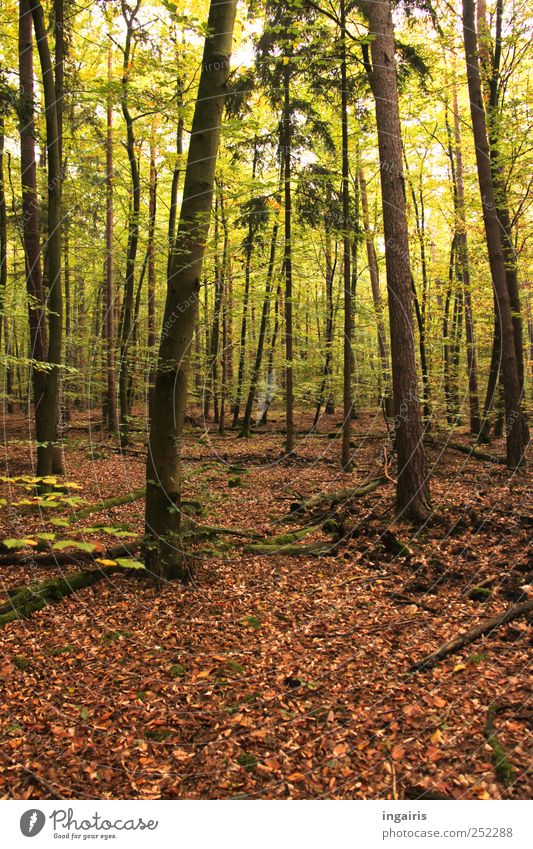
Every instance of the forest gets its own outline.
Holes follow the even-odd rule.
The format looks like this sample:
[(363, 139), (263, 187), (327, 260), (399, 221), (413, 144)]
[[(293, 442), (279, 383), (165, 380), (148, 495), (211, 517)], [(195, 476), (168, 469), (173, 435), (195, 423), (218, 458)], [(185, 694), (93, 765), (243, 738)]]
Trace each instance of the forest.
[(533, 24), (529, 0), (67, 0), (1, 0), (0, 19), (0, 397), (4, 444), (0, 494), (0, 798), (26, 799), (527, 799), (531, 791), (531, 695), (526, 678), (533, 637), (532, 507), (528, 423), (533, 407)]

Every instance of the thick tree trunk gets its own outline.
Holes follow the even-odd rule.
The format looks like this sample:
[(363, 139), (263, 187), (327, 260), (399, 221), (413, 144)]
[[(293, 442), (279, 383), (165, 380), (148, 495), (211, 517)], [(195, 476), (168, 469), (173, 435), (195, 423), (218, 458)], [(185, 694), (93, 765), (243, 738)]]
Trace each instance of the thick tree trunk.
[(418, 522), (426, 519), (430, 511), (429, 485), (423, 437), (416, 367), (413, 317), (412, 278), (409, 257), (409, 244), (406, 211), (405, 183), (402, 167), (401, 131), (394, 49), (394, 36), (390, 0), (375, 0), (367, 5), (370, 35), (374, 36), (371, 46), (372, 66), (370, 78), (375, 101), (380, 161), (391, 343), (395, 421), (395, 435), (398, 463), (397, 510), (400, 515)]
[(502, 244), (491, 165), (484, 105), (482, 95), (476, 29), (474, 0), (463, 0), (463, 29), (472, 122), (476, 153), (477, 168), (491, 273), (501, 331), (501, 355), (504, 390), (507, 440), (507, 459), (509, 467), (514, 468), (522, 464), (529, 437), (526, 419), (521, 404), (521, 379), (516, 355), (515, 338)]
[(383, 400), (385, 413), (388, 418), (393, 418), (393, 401), (390, 386), (390, 358), (383, 313), (383, 307), (381, 299), (378, 262), (375, 250), (373, 234), (370, 224), (367, 187), (365, 176), (362, 168), (360, 168), (358, 177), (360, 186), (363, 221), (372, 295), (376, 320), (378, 340), (378, 351), (381, 364), (383, 387)]
[(146, 564), (159, 580), (178, 578), (186, 580), (190, 573), (180, 545), (180, 445), (186, 407), (188, 367), (196, 317), (198, 296), (212, 203), (215, 167), (219, 143), (226, 82), (228, 75), (237, 0), (220, 3), (211, 1), (199, 87), (192, 128), (180, 218), (169, 278), (157, 368), (150, 428), (147, 464), (146, 523)]
[(36, 413), (37, 459), (37, 476), (47, 476), (53, 471), (63, 471), (59, 456), (56, 451), (59, 395), (59, 371), (62, 359), (62, 329), (63, 315), (62, 292), (61, 201), (61, 169), (55, 80), (42, 6), (39, 0), (29, 0), (40, 61), (42, 75), (46, 121), (46, 142), (48, 177), (48, 223), (47, 246), (48, 270), (48, 327), (49, 331), (47, 361), (49, 366), (44, 384), (44, 393), (40, 400), (40, 408)]

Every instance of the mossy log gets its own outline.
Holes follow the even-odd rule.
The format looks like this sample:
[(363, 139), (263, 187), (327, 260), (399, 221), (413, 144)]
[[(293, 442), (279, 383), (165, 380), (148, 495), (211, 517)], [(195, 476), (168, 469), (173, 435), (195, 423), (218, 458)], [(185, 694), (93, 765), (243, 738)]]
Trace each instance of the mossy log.
[(26, 619), (49, 604), (72, 594), (76, 591), (93, 585), (107, 577), (113, 572), (122, 571), (119, 567), (101, 567), (97, 569), (77, 572), (58, 578), (15, 587), (8, 591), (8, 600), (0, 606), (0, 628), (12, 621)]
[(254, 554), (265, 555), (278, 555), (276, 554), (291, 556), (333, 556), (337, 550), (337, 545), (334, 543), (319, 543), (303, 544), (291, 543), (283, 545), (264, 544), (250, 545), (246, 550)]
[(118, 496), (98, 502), (76, 511), (73, 517), (76, 520), (83, 519), (96, 512), (99, 512), (117, 507), (137, 501), (145, 496), (145, 487), (138, 489), (124, 495)]
[(508, 464), (506, 458), (507, 457), (489, 454), (473, 446), (466, 446), (459, 443), (447, 441), (441, 444), (430, 438), (426, 438), (424, 442), (432, 447), (444, 450), (451, 449), (459, 452), (476, 459), (494, 464), (504, 465)]
[(374, 491), (387, 482), (388, 478), (384, 476), (380, 476), (354, 488), (345, 488), (336, 492), (320, 493), (306, 500), (292, 503), (290, 509), (291, 514), (304, 512), (319, 507), (324, 504), (327, 504), (331, 507), (336, 505), (364, 495)]
[(75, 550), (69, 551), (55, 551), (51, 550), (39, 553), (11, 554), (0, 556), (0, 565), (6, 565), (13, 566), (17, 565), (24, 566), (36, 565), (41, 566), (60, 566), (78, 563), (85, 564), (94, 562), (95, 558), (114, 560), (118, 558), (131, 556), (141, 548), (143, 540), (138, 540), (118, 545), (103, 552), (87, 552)]
[(432, 668), (445, 658), (473, 642), (485, 634), (493, 631), (499, 627), (533, 611), (533, 598), (527, 601), (513, 605), (499, 615), (483, 621), (463, 634), (445, 643), (436, 651), (416, 662), (410, 667), (410, 672), (426, 671)]

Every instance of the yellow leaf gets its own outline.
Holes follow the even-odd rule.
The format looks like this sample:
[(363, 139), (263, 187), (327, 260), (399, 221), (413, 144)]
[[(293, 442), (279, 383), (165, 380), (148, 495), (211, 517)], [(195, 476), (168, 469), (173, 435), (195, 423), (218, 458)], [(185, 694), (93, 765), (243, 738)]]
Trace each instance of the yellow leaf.
[(436, 729), (434, 733), (432, 734), (430, 738), (432, 743), (436, 744), (437, 743), (442, 743), (443, 741), (443, 736), (440, 730), (441, 729)]
[(24, 543), (29, 546), (36, 546), (39, 544), (37, 540), (31, 539), (24, 539)]
[(456, 673), (465, 669), (466, 669), (466, 665), (461, 663), (459, 663), (453, 668), (453, 672)]
[(196, 677), (198, 679), (203, 678), (207, 678), (211, 674), (211, 670), (209, 668), (208, 670), (204, 670), (197, 674)]
[(95, 562), (101, 564), (99, 565), (108, 566), (113, 566), (117, 565), (117, 562), (113, 560), (109, 559), (101, 558), (96, 558)]

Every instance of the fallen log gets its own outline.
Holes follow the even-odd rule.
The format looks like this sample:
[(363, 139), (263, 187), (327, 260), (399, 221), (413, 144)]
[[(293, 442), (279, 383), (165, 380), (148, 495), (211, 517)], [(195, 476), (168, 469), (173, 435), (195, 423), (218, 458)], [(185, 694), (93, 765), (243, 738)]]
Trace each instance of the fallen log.
[(421, 671), (426, 671), (432, 668), (445, 658), (473, 642), (483, 635), (496, 629), (520, 617), (533, 611), (533, 598), (527, 601), (513, 605), (499, 615), (483, 621), (463, 634), (445, 643), (436, 651), (426, 656), (412, 665), (409, 670), (412, 674)]
[(93, 513), (110, 509), (137, 501), (145, 496), (145, 487), (138, 489), (124, 495), (118, 496), (90, 505), (75, 512), (72, 518), (76, 520), (86, 518)]
[(112, 572), (123, 571), (119, 566), (106, 566), (93, 570), (87, 570), (70, 574), (60, 578), (18, 586), (8, 591), (8, 600), (0, 606), (0, 628), (12, 621), (26, 619), (49, 604), (72, 594), (78, 590), (91, 586), (109, 576)]
[(314, 496), (309, 499), (291, 504), (290, 513), (301, 513), (327, 503), (331, 506), (362, 496), (375, 490), (388, 481), (388, 477), (380, 476), (354, 488), (345, 488), (336, 492), (320, 493)]
[(0, 565), (17, 566), (31, 566), (35, 565), (42, 566), (59, 566), (79, 563), (84, 564), (94, 562), (96, 558), (112, 560), (119, 558), (131, 556), (141, 548), (144, 540), (140, 539), (130, 543), (125, 543), (102, 552), (87, 552), (75, 550), (71, 551), (55, 551), (51, 550), (40, 553), (29, 552), (25, 554), (10, 554), (0, 556)]
[(432, 447), (444, 450), (447, 449), (452, 449), (475, 459), (495, 464), (506, 465), (508, 460), (504, 456), (492, 455), (480, 450), (474, 446), (466, 446), (456, 442), (446, 441), (443, 445), (430, 438), (425, 438), (424, 442)]
[(332, 556), (336, 553), (338, 546), (334, 543), (319, 543), (303, 544), (291, 543), (280, 546), (276, 545), (260, 544), (247, 546), (247, 552), (263, 555), (275, 555), (280, 554), (290, 556)]

